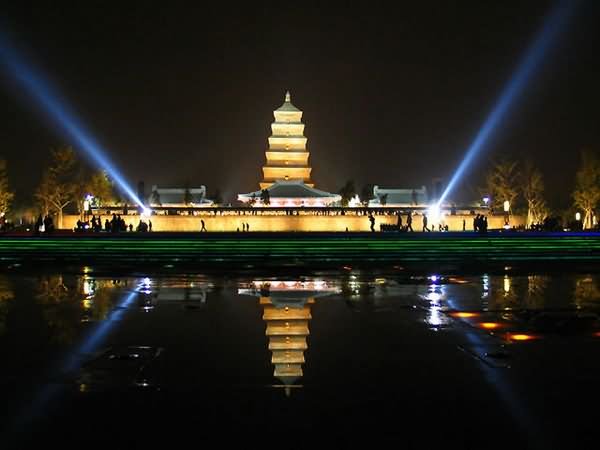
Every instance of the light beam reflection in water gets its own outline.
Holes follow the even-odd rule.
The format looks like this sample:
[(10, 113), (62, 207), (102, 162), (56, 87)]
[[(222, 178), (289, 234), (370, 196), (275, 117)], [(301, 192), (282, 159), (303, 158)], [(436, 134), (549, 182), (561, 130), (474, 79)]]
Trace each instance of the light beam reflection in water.
[[(157, 380), (160, 388), (191, 394), (197, 390), (274, 387), (280, 396), (297, 402), (326, 388), (334, 378), (339, 389), (352, 391), (358, 402), (366, 393), (366, 380), (377, 380), (392, 392), (377, 398), (382, 405), (402, 388), (386, 378), (389, 371), (419, 386), (423, 367), (433, 366), (440, 379), (464, 377), (478, 394), (467, 396), (474, 403), (491, 388), (498, 400), (491, 400), (502, 413), (520, 425), (521, 437), (540, 427), (531, 418), (537, 406), (522, 398), (521, 391), (532, 381), (523, 374), (531, 363), (553, 349), (554, 342), (577, 351), (579, 347), (596, 351), (600, 333), (598, 314), (600, 310), (599, 279), (597, 274), (519, 275), (510, 273), (477, 275), (395, 276), (354, 272), (344, 274), (292, 278), (203, 276), (189, 275), (111, 279), (88, 272), (78, 276), (62, 274), (35, 277), (0, 277), (0, 317), (1, 347), (29, 348), (32, 340), (51, 356), (69, 355), (61, 367), (71, 373), (87, 367), (85, 386), (68, 384), (83, 378), (74, 376), (48, 384), (35, 403), (27, 403), (28, 410), (42, 412), (44, 404), (52, 403), (72, 387), (81, 395), (97, 390), (110, 392), (119, 382), (128, 382), (128, 388), (134, 388), (130, 378), (105, 373), (123, 365), (115, 360), (100, 373), (82, 357), (104, 347), (138, 345), (165, 349), (159, 358), (168, 362), (149, 375), (147, 386)], [(29, 335), (10, 319), (21, 304), (21, 319), (42, 317), (48, 341), (42, 342), (43, 333)], [(8, 353), (7, 367), (19, 366), (19, 358), (28, 358), (27, 354)], [(475, 366), (465, 365), (458, 347), (474, 357)], [(441, 384), (435, 394), (439, 401), (450, 401)], [(536, 340), (520, 340), (514, 336), (536, 336)], [(478, 380), (469, 367), (480, 370)], [(280, 402), (264, 392), (262, 398)], [(18, 390), (26, 389), (26, 376)], [(411, 378), (411, 372), (420, 373), (419, 378)]]

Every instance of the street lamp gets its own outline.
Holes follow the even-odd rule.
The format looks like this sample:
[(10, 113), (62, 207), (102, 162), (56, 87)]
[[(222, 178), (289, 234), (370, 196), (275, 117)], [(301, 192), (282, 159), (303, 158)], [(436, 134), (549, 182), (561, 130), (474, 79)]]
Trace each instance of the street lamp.
[(580, 222), (579, 221), (581, 220), (581, 216), (580, 212), (576, 212), (575, 217), (576, 221)]
[(510, 209), (510, 202), (507, 200), (505, 200), (503, 204), (504, 212), (508, 213)]

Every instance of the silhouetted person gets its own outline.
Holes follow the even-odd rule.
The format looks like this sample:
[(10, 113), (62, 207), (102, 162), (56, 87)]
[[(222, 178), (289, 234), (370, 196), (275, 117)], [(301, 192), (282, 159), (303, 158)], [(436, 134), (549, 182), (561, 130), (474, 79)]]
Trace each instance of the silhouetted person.
[(463, 218), (462, 225), (462, 230), (465, 231), (466, 231), (466, 219)]
[(249, 223), (246, 223), (246, 230), (248, 233), (249, 229)]
[(152, 230), (152, 223), (150, 219), (148, 222), (148, 228), (151, 233)]
[(407, 222), (407, 231), (414, 231), (412, 227), (412, 213), (410, 210), (407, 215), (406, 224)]
[(423, 214), (423, 227), (422, 231), (430, 231), (428, 227), (427, 228), (428, 222), (428, 220), (427, 215)]
[(205, 226), (205, 223), (203, 219), (201, 219), (201, 230), (200, 230), (201, 232), (204, 231), (206, 232), (207, 230)]
[(400, 213), (398, 211), (397, 225), (397, 229), (400, 231), (402, 231), (402, 226), (403, 226), (402, 222), (402, 218)]
[(473, 230), (477, 232), (479, 227), (480, 220), (480, 216), (478, 213), (475, 218), (474, 216), (473, 223)]
[(375, 230), (374, 225), (375, 227), (375, 219), (371, 212), (368, 218), (370, 222), (370, 228), (373, 233)]
[(244, 223), (242, 223), (242, 232), (245, 232), (246, 230), (246, 224)]
[(133, 224), (130, 223), (128, 227), (129, 228), (129, 232), (132, 232), (133, 230)]
[(43, 220), (44, 228), (45, 232), (48, 233), (52, 231), (53, 231), (53, 222), (52, 218), (48, 215), (46, 215)]
[(111, 230), (111, 224), (107, 218), (105, 221), (104, 228), (106, 232), (110, 232)]
[(111, 232), (118, 232), (119, 222), (116, 215), (116, 214), (113, 213), (112, 218), (110, 222), (110, 228)]
[(41, 228), (44, 223), (43, 220), (42, 215), (40, 214), (37, 219), (36, 221), (34, 230), (36, 234), (39, 234), (41, 232)]

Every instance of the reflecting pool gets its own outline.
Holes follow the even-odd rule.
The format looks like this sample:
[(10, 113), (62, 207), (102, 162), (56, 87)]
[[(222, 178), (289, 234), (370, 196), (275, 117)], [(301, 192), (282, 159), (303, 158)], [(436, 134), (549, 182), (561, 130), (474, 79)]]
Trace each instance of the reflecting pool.
[(514, 273), (438, 274), (373, 273), (348, 270), (341, 273), (320, 273), (291, 277), (245, 274), (106, 275), (87, 267), (76, 273), (0, 273), (0, 338), (3, 442), (18, 449), (50, 442), (152, 445), (159, 438), (223, 443), (241, 438), (249, 445), (296, 447), (319, 446), (317, 439), (330, 439), (335, 447), (356, 447), (389, 440), (399, 447), (457, 446), (461, 448), (589, 448), (596, 427), (594, 409), (600, 398), (600, 275), (596, 273)]

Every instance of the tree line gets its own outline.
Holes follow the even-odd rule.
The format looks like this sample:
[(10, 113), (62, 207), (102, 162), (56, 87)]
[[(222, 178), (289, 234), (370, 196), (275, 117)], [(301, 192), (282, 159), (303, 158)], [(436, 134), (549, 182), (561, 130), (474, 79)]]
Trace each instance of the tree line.
[[(93, 169), (80, 161), (71, 147), (66, 146), (52, 149), (50, 165), (45, 169), (37, 187), (34, 196), (40, 214), (56, 216), (58, 226), (62, 227), (62, 218), (65, 208), (75, 209), (80, 214), (84, 214), (84, 200), (87, 194), (93, 195), (96, 206), (109, 205), (119, 205), (124, 203), (105, 171)], [(504, 202), (508, 201), (509, 214), (523, 206), (526, 210), (528, 226), (535, 223), (540, 223), (553, 213), (544, 196), (544, 178), (540, 170), (530, 161), (504, 159), (492, 163), (485, 177), (484, 185), (479, 188), (479, 195), (489, 198), (489, 206), (492, 211), (504, 211)], [(592, 228), (600, 201), (600, 155), (592, 150), (586, 149), (581, 152), (580, 165), (576, 173), (574, 189), (571, 194), (573, 206), (582, 212), (582, 228)], [(4, 218), (9, 211), (15, 196), (9, 185), (7, 165), (5, 160), (0, 159), (0, 218)], [(349, 180), (339, 191), (342, 206), (347, 206), (351, 199), (357, 195), (357, 190), (353, 181)], [(373, 184), (367, 184), (361, 191), (361, 202), (365, 207), (373, 196)], [(260, 197), (264, 205), (269, 203), (268, 191), (263, 190)], [(186, 189), (186, 204), (192, 201), (189, 189)], [(380, 203), (385, 206), (387, 198), (382, 196)]]
[[(545, 195), (544, 177), (539, 169), (529, 160), (522, 162), (517, 160), (504, 159), (493, 162), (490, 169), (487, 173), (484, 184), (479, 190), (480, 195), (489, 197), (489, 205), (492, 210), (504, 211), (504, 202), (508, 200), (509, 214), (513, 213), (515, 208), (524, 207), (527, 217), (527, 225), (541, 223), (553, 213), (546, 200)], [(590, 228), (594, 226), (593, 218), (597, 217), (596, 210), (600, 203), (600, 156), (595, 152), (585, 148), (581, 153), (580, 165), (576, 173), (574, 187), (571, 193), (574, 208), (582, 212), (581, 224), (583, 228)]]
[[(62, 227), (62, 219), (65, 208), (70, 207), (80, 214), (84, 214), (84, 203), (87, 195), (91, 195), (98, 206), (120, 202), (120, 198), (106, 172), (101, 170), (94, 170), (79, 160), (71, 147), (66, 146), (51, 150), (51, 160), (49, 165), (44, 171), (34, 194), (35, 203), (40, 214), (44, 216), (48, 215), (56, 217), (58, 228)], [(9, 187), (8, 181), (7, 166), (5, 160), (0, 160), (0, 216), (5, 216), (9, 210), (15, 194)]]
[[(522, 213), (527, 215), (527, 225), (541, 223), (554, 213), (546, 200), (545, 193), (544, 178), (541, 171), (534, 164), (531, 160), (520, 161), (509, 159), (503, 159), (492, 161), (486, 173), (483, 185), (477, 189), (479, 198), (488, 198), (488, 206), (491, 211), (504, 211), (504, 202), (508, 201), (509, 214)], [(575, 185), (571, 194), (574, 207), (582, 212), (582, 228), (590, 228), (594, 226), (593, 218), (597, 217), (596, 210), (600, 204), (600, 157), (597, 152), (585, 148), (581, 153), (581, 159), (579, 168), (576, 173)], [(353, 180), (348, 180), (337, 193), (341, 196), (341, 203), (343, 207), (348, 206), (349, 202), (359, 193)], [(362, 205), (367, 206), (369, 201), (374, 198), (373, 191), (373, 184), (365, 184), (360, 193), (360, 198)], [(381, 195), (378, 202), (384, 207), (387, 202), (387, 195)]]

